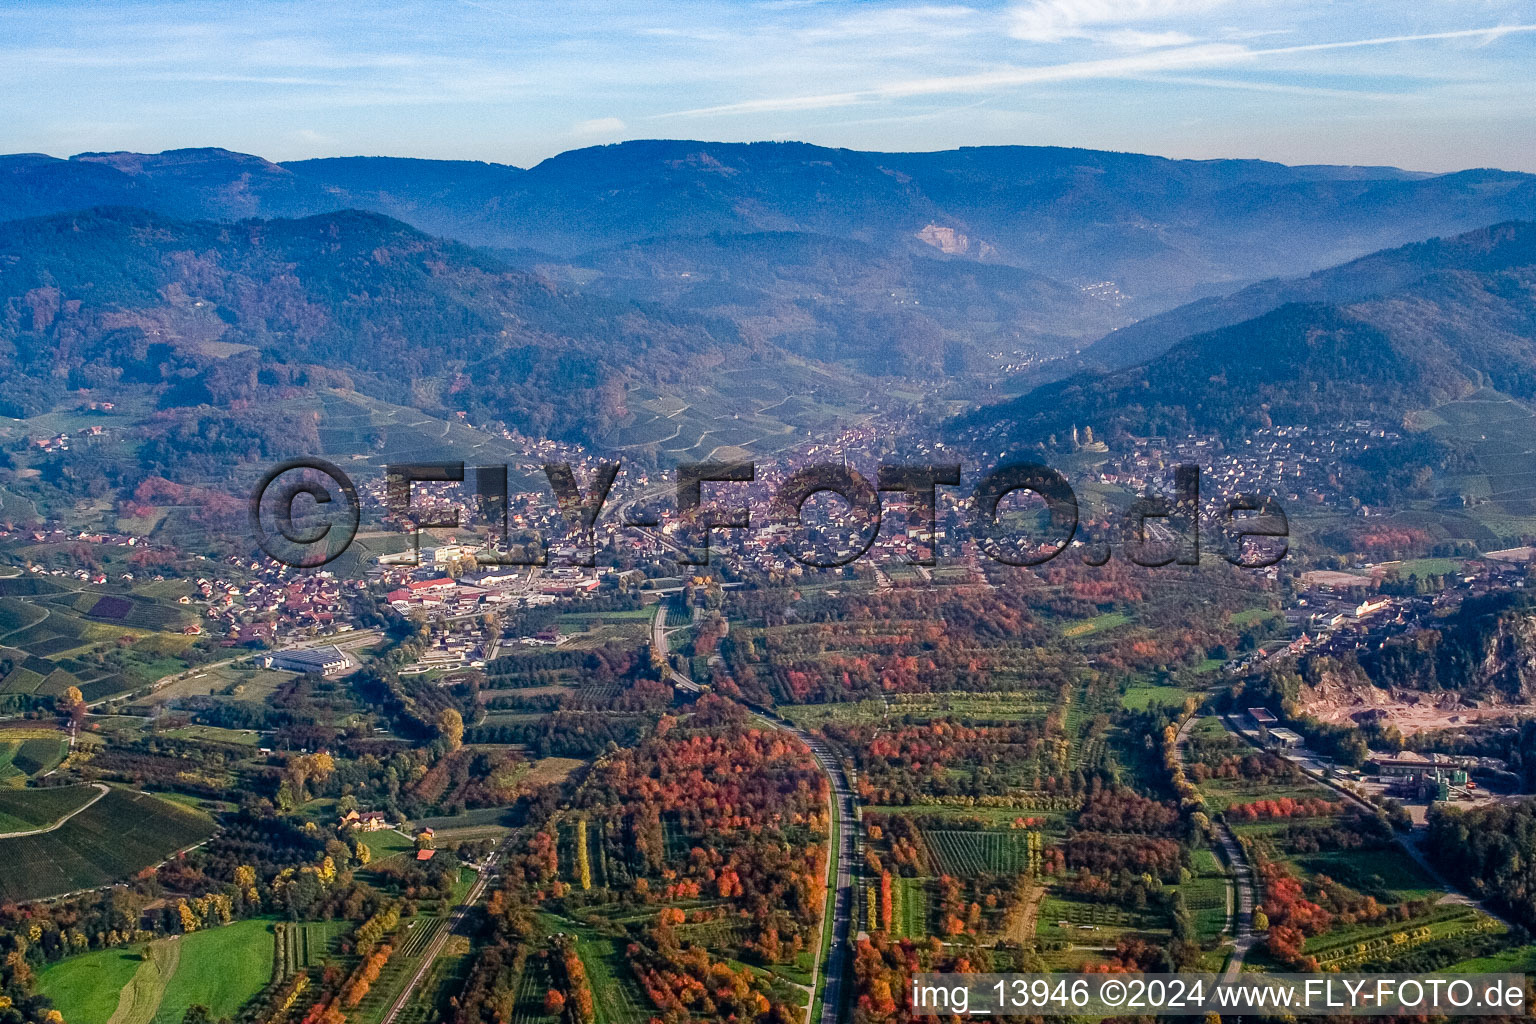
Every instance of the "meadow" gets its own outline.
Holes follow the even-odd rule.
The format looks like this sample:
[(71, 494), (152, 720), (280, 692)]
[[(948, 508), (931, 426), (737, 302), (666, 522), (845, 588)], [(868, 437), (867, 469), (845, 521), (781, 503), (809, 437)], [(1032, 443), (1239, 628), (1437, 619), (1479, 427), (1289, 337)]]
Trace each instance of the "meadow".
[(215, 1019), (233, 1016), (269, 983), (272, 973), (273, 924), (268, 920), (254, 919), (180, 936), (165, 937), (143, 945), (90, 952), (50, 965), (39, 974), (39, 990), (51, 999), (69, 1024), (97, 1022), (116, 1024), (180, 1024), (188, 1008), (197, 1003), (209, 1007)]

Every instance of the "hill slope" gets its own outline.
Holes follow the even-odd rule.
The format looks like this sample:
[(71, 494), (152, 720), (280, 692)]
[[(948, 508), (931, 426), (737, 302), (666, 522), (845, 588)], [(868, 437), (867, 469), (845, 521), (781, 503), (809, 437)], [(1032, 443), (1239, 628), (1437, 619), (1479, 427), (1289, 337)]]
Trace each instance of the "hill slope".
[(1395, 421), (1405, 413), (1490, 386), (1517, 397), (1536, 397), (1536, 224), (1512, 222), (1415, 249), (1416, 259), (1382, 256), (1374, 281), (1361, 265), (1351, 269), (1339, 291), (1374, 294), (1366, 301), (1289, 303), (1249, 320), (1185, 339), (1145, 364), (1106, 374), (1082, 374), (1044, 386), (1014, 401), (974, 411), (961, 419), (961, 426), (1031, 442), (1086, 421), (1102, 434), (1179, 434), (1190, 430), (1227, 435), (1272, 423), (1330, 423), (1359, 418)]
[(349, 386), (385, 399), (442, 411), (464, 411), (476, 422), (501, 421), (534, 434), (598, 437), (624, 418), (625, 388), (631, 381), (665, 385), (744, 347), (728, 323), (560, 290), (464, 245), (436, 239), (380, 215), (346, 212), (290, 221), (246, 221), (228, 225), (174, 220), (140, 210), (102, 209), (0, 224), (0, 359), (11, 369), (0, 382), (0, 412), (11, 415), (40, 412), (70, 389), (137, 384), (157, 389), (162, 407), (207, 405), (226, 410), (249, 404), (265, 389), (300, 384)]
[(1144, 361), (1166, 350), (1182, 338), (1240, 323), (1288, 303), (1315, 302), (1342, 304), (1358, 302), (1396, 290), (1436, 271), (1463, 270), (1477, 272), (1536, 262), (1536, 238), (1528, 232), (1478, 232), (1451, 237), (1437, 238), (1371, 254), (1342, 265), (1321, 270), (1302, 278), (1265, 280), (1226, 296), (1207, 298), (1143, 319), (1111, 334), (1081, 353), (1085, 362), (1115, 367)]

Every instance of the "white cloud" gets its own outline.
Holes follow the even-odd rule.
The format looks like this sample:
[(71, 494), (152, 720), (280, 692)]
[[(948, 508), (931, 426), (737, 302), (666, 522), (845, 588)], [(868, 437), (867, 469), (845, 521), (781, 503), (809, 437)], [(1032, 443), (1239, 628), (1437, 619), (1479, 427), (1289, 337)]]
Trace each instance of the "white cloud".
[(616, 117), (603, 117), (582, 121), (572, 126), (568, 133), (573, 136), (597, 136), (612, 135), (624, 132), (627, 127), (624, 121)]
[(1195, 37), (1179, 31), (1168, 31), (1154, 32), (1130, 29), (1112, 31), (1103, 35), (1103, 41), (1115, 46), (1127, 49), (1146, 49), (1163, 47), (1188, 45), (1196, 41)]
[[(654, 118), (752, 114), (826, 109), (914, 97), (951, 94), (985, 94), (1029, 85), (1068, 81), (1138, 78), (1158, 73), (1235, 67), (1279, 56), (1441, 40), (1478, 39), (1536, 31), (1536, 23), (1430, 33), (1389, 36), (1258, 49), (1230, 43), (1212, 43), (1154, 49), (1111, 58), (1004, 68), (987, 72), (896, 81), (860, 90), (758, 99), (655, 115), (650, 115)], [(1201, 84), (1214, 84), (1216, 80), (1207, 80)]]
[[(1012, 11), (1010, 34), (1015, 38), (1034, 43), (1053, 43), (1075, 38), (1100, 38), (1104, 32), (1117, 27), (1198, 16), (1224, 5), (1228, 0), (1026, 0)], [(1145, 34), (1150, 45), (1169, 45), (1158, 41), (1160, 33)], [(1118, 33), (1125, 39), (1135, 38), (1127, 33)]]

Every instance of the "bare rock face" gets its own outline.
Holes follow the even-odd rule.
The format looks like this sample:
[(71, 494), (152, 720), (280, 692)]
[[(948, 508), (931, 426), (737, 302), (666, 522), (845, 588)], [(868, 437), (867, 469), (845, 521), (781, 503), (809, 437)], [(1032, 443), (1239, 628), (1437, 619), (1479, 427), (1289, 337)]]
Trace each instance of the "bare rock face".
[(1500, 617), (1492, 631), (1487, 636), (1471, 673), (1467, 689), (1474, 692), (1491, 690), (1525, 702), (1536, 698), (1536, 613), (1522, 613)]
[(934, 223), (930, 223), (915, 235), (921, 241), (949, 255), (957, 255), (967, 253), (971, 247), (970, 238), (952, 227), (941, 226)]

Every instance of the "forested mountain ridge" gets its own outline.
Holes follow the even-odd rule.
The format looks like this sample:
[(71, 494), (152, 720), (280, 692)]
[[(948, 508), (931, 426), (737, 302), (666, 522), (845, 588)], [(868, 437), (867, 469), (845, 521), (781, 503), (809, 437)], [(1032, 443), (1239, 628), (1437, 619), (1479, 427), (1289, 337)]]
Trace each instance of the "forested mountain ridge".
[(1246, 321), (1187, 338), (1144, 364), (1109, 373), (1084, 373), (1041, 387), (1013, 401), (972, 411), (958, 421), (964, 429), (999, 432), (1015, 440), (1037, 441), (1087, 422), (1102, 434), (1181, 434), (1192, 430), (1223, 435), (1278, 423), (1336, 422), (1349, 419), (1400, 420), (1404, 414), (1490, 386), (1517, 397), (1536, 397), (1536, 223), (1500, 224), (1445, 243), (1423, 247), (1416, 275), (1403, 273), (1399, 262), (1384, 259), (1379, 289), (1362, 283), (1354, 289), (1374, 296), (1359, 302), (1291, 302)]
[(724, 143), (654, 139), (562, 152), (529, 169), (470, 162), (348, 158), (277, 163), (216, 149), (180, 150), (159, 154), (83, 154), (65, 161), (33, 154), (0, 157), (0, 220), (113, 203), (202, 219), (303, 216), (347, 207), (374, 210), (473, 244), (545, 252), (569, 261), (590, 252), (663, 236), (792, 232), (856, 240), (885, 251), (908, 250), (1009, 265), (1080, 287), (1107, 282), (1141, 314), (1252, 280), (1307, 272), (1389, 246), (1514, 218), (1536, 217), (1536, 177), (1491, 169), (1428, 176), (1391, 168), (1299, 166), (1244, 160), (1189, 161), (1133, 154), (1044, 147), (986, 147), (927, 153), (873, 153), (792, 143)]
[(1261, 281), (1226, 296), (1208, 297), (1144, 319), (1108, 335), (1082, 353), (1083, 362), (1114, 368), (1150, 359), (1187, 337), (1251, 319), (1282, 305), (1297, 302), (1325, 302), (1337, 304), (1358, 302), (1401, 288), (1432, 272), (1454, 270), (1479, 271), (1496, 270), (1512, 265), (1536, 263), (1536, 239), (1530, 232), (1478, 230), (1455, 236), (1434, 238), (1379, 252), (1299, 278)]
[(474, 422), (501, 422), (536, 435), (598, 437), (624, 416), (625, 383), (636, 380), (663, 384), (743, 346), (729, 322), (574, 293), (505, 266), (489, 254), (430, 236), (380, 215), (350, 211), (290, 221), (186, 222), (135, 209), (109, 208), (0, 224), (0, 358), (10, 369), (0, 381), (0, 411), (12, 416), (43, 412), (68, 390), (134, 383), (157, 388), (162, 406), (229, 406), (251, 400), (265, 387), (296, 383), (336, 383), (403, 404), (466, 413)]

